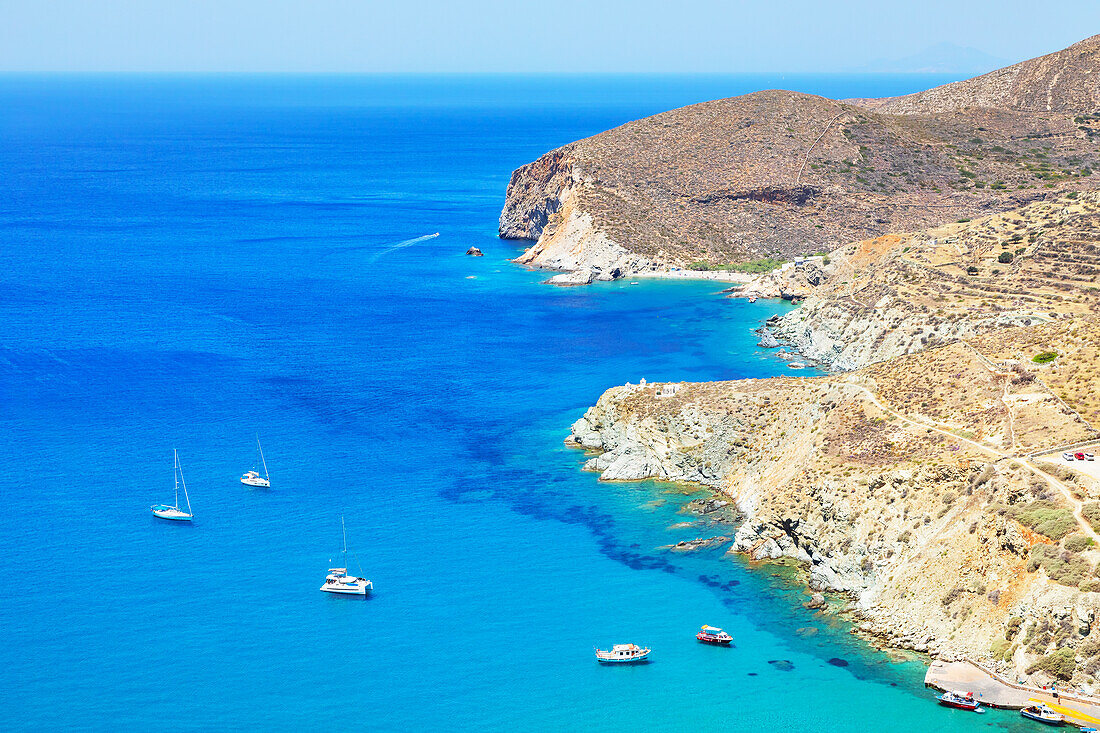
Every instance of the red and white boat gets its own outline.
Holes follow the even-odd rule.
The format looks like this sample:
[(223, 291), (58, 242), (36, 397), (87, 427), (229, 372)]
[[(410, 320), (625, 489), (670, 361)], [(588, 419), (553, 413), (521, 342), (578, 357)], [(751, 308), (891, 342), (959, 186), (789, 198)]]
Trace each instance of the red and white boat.
[(696, 635), (696, 637), (700, 642), (714, 645), (729, 646), (732, 641), (732, 636), (725, 632), (720, 628), (704, 625)]
[(960, 693), (962, 692), (945, 691), (938, 699), (940, 704), (946, 706), (980, 713), (985, 711), (980, 706), (980, 701), (976, 698), (972, 692)]
[(629, 664), (646, 662), (651, 652), (649, 647), (640, 647), (634, 644), (616, 644), (609, 650), (595, 649), (596, 660), (602, 664)]

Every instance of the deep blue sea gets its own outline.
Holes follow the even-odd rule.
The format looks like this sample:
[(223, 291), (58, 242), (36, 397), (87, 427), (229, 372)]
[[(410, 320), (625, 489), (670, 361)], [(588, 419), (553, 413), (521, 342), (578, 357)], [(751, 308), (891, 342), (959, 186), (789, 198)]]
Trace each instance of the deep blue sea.
[[(557, 145), (669, 107), (771, 87), (791, 87), (836, 97), (896, 94), (933, 86), (943, 77), (696, 76), (692, 77), (0, 77), (0, 700), (0, 728), (11, 730), (369, 730), (953, 731), (1018, 725), (1012, 713), (969, 714), (938, 708), (922, 685), (924, 666), (876, 653), (849, 635), (846, 625), (802, 609), (803, 591), (780, 572), (711, 554), (675, 557), (657, 548), (707, 531), (672, 528), (688, 495), (659, 484), (602, 484), (580, 469), (584, 455), (562, 444), (570, 423), (608, 387), (630, 381), (729, 379), (783, 374), (784, 364), (756, 348), (751, 330), (786, 304), (726, 299), (715, 284), (651, 281), (559, 289), (509, 262), (523, 247), (496, 238), (497, 218), (511, 170)], [(329, 564), (339, 559), (343, 515), (353, 558), (377, 589), (368, 601), (319, 593)], [(173, 498), (172, 449), (178, 448), (196, 517), (193, 527), (156, 520), (147, 507)], [(638, 642), (656, 650), (647, 667), (602, 669), (593, 661), (593, 645)], [(271, 490), (247, 489), (237, 478), (254, 464), (259, 433), (273, 481)], [(701, 647), (692, 636), (704, 622), (733, 632), (735, 648)]]

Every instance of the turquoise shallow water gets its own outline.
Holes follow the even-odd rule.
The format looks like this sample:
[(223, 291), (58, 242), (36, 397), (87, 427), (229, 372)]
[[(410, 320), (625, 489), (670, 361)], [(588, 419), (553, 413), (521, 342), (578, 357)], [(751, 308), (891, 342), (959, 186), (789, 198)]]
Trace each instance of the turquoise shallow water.
[[(513, 730), (958, 730), (1019, 725), (1011, 714), (977, 716), (937, 708), (922, 687), (922, 665), (894, 662), (850, 638), (845, 627), (801, 609), (802, 591), (771, 571), (710, 555), (674, 557), (656, 548), (700, 532), (670, 529), (686, 496), (658, 484), (602, 484), (579, 470), (583, 455), (562, 445), (568, 426), (605, 388), (629, 380), (723, 379), (778, 374), (784, 365), (756, 349), (751, 330), (785, 304), (728, 300), (708, 283), (609, 283), (573, 290), (543, 286), (544, 275), (509, 264), (521, 247), (495, 238), (495, 223), (510, 170), (555, 145), (678, 104), (779, 85), (847, 97), (912, 91), (939, 79), (838, 77), (368, 78), (9, 77), (0, 80), (0, 173), (8, 185), (0, 206), (0, 604), (0, 725), (7, 729)], [(339, 548), (341, 514), (357, 561), (378, 589), (369, 601), (331, 597), (317, 591)], [(192, 527), (156, 521), (147, 506), (171, 498), (172, 447), (179, 448), (197, 519)], [(636, 668), (600, 669), (590, 650), (621, 640), (653, 646), (654, 663)], [(262, 437), (274, 485), (270, 491), (248, 490), (236, 478), (253, 464), (255, 433)], [(692, 636), (702, 623), (722, 625), (736, 636), (732, 650), (698, 646)], [(487, 256), (462, 255), (473, 244)]]

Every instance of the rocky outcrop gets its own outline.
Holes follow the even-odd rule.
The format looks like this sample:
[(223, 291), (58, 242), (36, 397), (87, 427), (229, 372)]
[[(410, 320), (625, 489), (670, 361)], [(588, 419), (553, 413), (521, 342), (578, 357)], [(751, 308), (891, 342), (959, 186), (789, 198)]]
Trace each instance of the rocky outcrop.
[(469, 247), (465, 254), (471, 256), (479, 257), (483, 256), (483, 252), (479, 248), (475, 247)]
[(1008, 328), (1025, 327), (1049, 321), (1054, 313), (1064, 316), (1093, 314), (1100, 306), (1095, 280), (1100, 272), (1094, 233), (1100, 228), (1100, 193), (1093, 192), (1052, 197), (1013, 211), (907, 234), (895, 234), (847, 245), (815, 263), (810, 261), (765, 274), (736, 291), (737, 296), (805, 298), (800, 308), (768, 323), (769, 328), (803, 355), (835, 370), (849, 370), (923, 349)]

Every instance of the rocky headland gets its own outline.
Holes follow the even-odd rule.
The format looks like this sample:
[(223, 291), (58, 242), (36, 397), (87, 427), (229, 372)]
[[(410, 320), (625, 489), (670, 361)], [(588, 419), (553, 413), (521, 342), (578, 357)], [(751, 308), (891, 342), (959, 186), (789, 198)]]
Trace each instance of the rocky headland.
[(513, 172), (499, 226), (501, 237), (533, 241), (518, 262), (567, 273), (556, 282), (575, 284), (676, 267), (709, 266), (830, 251), (851, 242), (1012, 209), (1049, 197), (1052, 192), (1087, 188), (1092, 170), (1100, 164), (1100, 124), (1094, 79), (1100, 76), (1099, 35), (1066, 50), (966, 82), (895, 100), (837, 100), (775, 89), (690, 106), (632, 122), (552, 151)]

